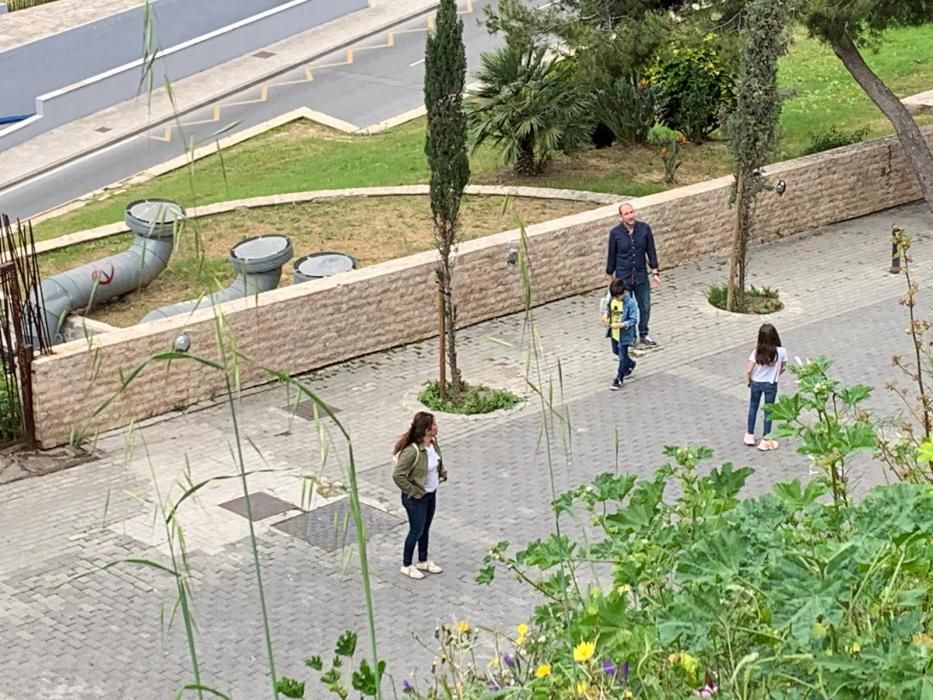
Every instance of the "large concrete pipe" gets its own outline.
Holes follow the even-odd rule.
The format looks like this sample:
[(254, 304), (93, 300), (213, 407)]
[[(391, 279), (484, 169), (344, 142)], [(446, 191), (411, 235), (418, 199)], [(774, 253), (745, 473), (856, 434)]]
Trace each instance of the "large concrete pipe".
[(166, 200), (153, 199), (134, 201), (125, 208), (124, 220), (134, 235), (133, 242), (128, 250), (52, 276), (42, 281), (40, 298), (33, 292), (28, 302), (40, 307), (48, 335), (53, 344), (65, 341), (62, 330), (65, 317), (73, 311), (92, 307), (146, 286), (166, 268), (173, 249), (174, 237), (178, 224), (185, 218), (185, 211), (179, 204)]
[(357, 269), (359, 263), (352, 257), (345, 254), (333, 252), (319, 252), (302, 257), (294, 262), (293, 281), (297, 284), (323, 278)]
[(290, 240), (285, 236), (277, 234), (269, 234), (246, 239), (235, 246), (230, 253), (230, 261), (237, 273), (237, 277), (229, 287), (201, 298), (169, 305), (152, 311), (145, 316), (141, 322), (146, 322), (186, 313), (274, 289), (278, 286), (281, 277), (282, 267), (293, 255), (293, 249)]

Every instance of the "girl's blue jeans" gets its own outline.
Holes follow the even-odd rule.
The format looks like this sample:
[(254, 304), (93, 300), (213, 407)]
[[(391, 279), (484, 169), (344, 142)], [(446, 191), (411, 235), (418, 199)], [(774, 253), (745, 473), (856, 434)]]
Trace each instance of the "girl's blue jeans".
[[(751, 382), (750, 389), (750, 398), (747, 422), (747, 433), (754, 434), (757, 415), (762, 395), (764, 396), (766, 406), (775, 402), (777, 394), (778, 387), (777, 383), (759, 382)], [(763, 435), (766, 436), (771, 432), (772, 422), (766, 409), (764, 418)]]

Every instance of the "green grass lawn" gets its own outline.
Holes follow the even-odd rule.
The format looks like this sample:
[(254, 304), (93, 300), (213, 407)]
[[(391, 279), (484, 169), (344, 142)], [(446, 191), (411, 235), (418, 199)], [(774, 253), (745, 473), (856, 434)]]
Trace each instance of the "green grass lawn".
[[(378, 135), (352, 137), (304, 122), (287, 125), (225, 151), (222, 161), (214, 155), (197, 162), (191, 170), (182, 169), (116, 193), (36, 227), (37, 236), (41, 239), (120, 220), (126, 202), (140, 197), (164, 197), (178, 200), (187, 206), (255, 196), (307, 190), (420, 183), (428, 182), (428, 170), (424, 152), (424, 119), (420, 119)], [(780, 67), (781, 85), (793, 93), (783, 106), (780, 160), (800, 155), (814, 135), (835, 126), (846, 131), (868, 126), (873, 136), (891, 133), (891, 128), (828, 48), (800, 33)], [(619, 146), (560, 159), (544, 174), (536, 178), (517, 178), (501, 166), (493, 152), (482, 148), (472, 159), (473, 183), (520, 184), (611, 192), (636, 196), (664, 190), (660, 160), (652, 150)], [(901, 96), (933, 88), (933, 24), (919, 27), (888, 32), (880, 52), (865, 54), (871, 66)], [(701, 147), (686, 147), (678, 184), (687, 184), (731, 172), (726, 144), (714, 141)]]

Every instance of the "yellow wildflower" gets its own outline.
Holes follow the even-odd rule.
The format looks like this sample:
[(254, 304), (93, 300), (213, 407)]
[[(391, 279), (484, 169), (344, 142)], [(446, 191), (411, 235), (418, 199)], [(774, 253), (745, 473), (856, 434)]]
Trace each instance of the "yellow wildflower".
[(462, 634), (467, 634), (472, 630), (468, 622), (464, 620), (459, 622), (457, 626), (457, 630), (459, 634), (464, 635)]
[(551, 666), (548, 664), (540, 664), (535, 671), (535, 678), (543, 678), (549, 676), (551, 673)]
[(626, 689), (623, 694), (623, 699), (628, 700), (634, 698), (634, 694), (633, 693), (630, 689)]
[(516, 628), (519, 635), (526, 636), (530, 630), (528, 625), (524, 623), (520, 623)]
[(579, 681), (576, 685), (576, 690), (577, 694), (581, 696), (585, 696), (587, 692), (589, 687), (587, 681)]
[(582, 642), (573, 649), (573, 657), (576, 662), (583, 663), (591, 659), (595, 652), (595, 642)]
[(697, 659), (686, 653), (681, 653), (679, 661), (680, 664), (690, 677), (695, 677), (698, 669), (699, 663)]

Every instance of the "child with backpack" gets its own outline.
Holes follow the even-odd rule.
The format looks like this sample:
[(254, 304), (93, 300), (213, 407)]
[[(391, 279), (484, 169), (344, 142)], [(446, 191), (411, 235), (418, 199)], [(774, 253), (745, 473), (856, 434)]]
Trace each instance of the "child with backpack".
[(629, 348), (635, 342), (639, 316), (637, 303), (628, 292), (625, 284), (622, 280), (616, 279), (611, 283), (608, 295), (601, 302), (601, 324), (607, 328), (613, 353), (618, 356), (618, 367), (616, 376), (609, 389), (616, 392), (621, 389), (625, 378), (631, 374), (637, 364), (629, 356)]
[[(750, 392), (750, 400), (747, 421), (747, 431), (743, 440), (745, 445), (754, 446), (756, 442), (755, 434), (755, 424), (761, 398), (764, 395), (765, 405), (774, 404), (777, 394), (779, 377), (785, 371), (787, 354), (776, 328), (771, 324), (765, 323), (759, 329), (756, 347), (751, 354), (746, 369), (746, 376)], [(763, 436), (758, 445), (758, 450), (765, 451), (777, 449), (778, 445), (777, 441), (770, 437), (772, 421), (765, 409)]]

